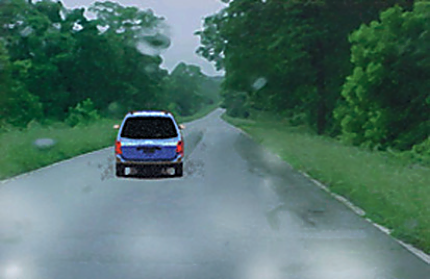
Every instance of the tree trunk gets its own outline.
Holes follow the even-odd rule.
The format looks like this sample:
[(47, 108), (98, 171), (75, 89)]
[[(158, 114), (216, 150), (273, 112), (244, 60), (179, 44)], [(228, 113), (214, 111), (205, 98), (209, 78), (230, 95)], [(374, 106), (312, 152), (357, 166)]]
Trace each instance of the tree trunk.
[(326, 121), (327, 107), (325, 102), (324, 95), (319, 92), (320, 93), (320, 97), (317, 109), (317, 133), (320, 135), (324, 134), (326, 127)]
[(324, 45), (322, 41), (318, 41), (317, 46), (319, 55), (315, 55), (313, 63), (316, 69), (317, 73), (316, 81), (317, 93), (317, 98), (318, 98), (316, 106), (316, 123), (317, 133), (320, 135), (324, 133), (326, 128), (326, 117), (327, 111), (326, 96), (327, 98), (326, 90), (325, 81), (326, 83), (325, 69), (323, 61), (324, 53)]

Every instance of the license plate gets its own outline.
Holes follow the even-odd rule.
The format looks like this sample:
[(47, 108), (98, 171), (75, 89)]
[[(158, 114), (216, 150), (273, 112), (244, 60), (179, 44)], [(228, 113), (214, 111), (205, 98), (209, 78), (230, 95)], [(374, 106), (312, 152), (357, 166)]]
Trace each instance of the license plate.
[(138, 147), (137, 150), (140, 151), (141, 151), (146, 154), (152, 154), (156, 152), (154, 151), (161, 150), (161, 148), (159, 147)]

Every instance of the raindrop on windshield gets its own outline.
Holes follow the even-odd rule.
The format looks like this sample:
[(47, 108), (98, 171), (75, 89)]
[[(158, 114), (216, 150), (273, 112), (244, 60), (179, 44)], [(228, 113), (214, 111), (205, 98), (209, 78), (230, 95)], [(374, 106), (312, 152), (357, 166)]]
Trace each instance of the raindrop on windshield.
[(140, 35), (140, 38), (136, 46), (139, 51), (143, 54), (152, 56), (156, 56), (160, 55), (163, 51), (167, 49), (171, 46), (170, 31), (170, 27), (165, 23), (163, 22), (158, 24), (152, 28), (144, 30)]
[(137, 43), (137, 48), (141, 53), (152, 56), (156, 56), (159, 55), (170, 46), (171, 42), (170, 38), (165, 35), (158, 33), (160, 34), (145, 36)]
[(108, 106), (108, 110), (111, 114), (115, 115), (119, 115), (117, 114), (121, 113), (122, 108), (120, 104), (117, 102), (111, 102)]
[(20, 33), (21, 36), (23, 37), (27, 37), (33, 33), (33, 29), (29, 26), (25, 27)]
[(260, 78), (259, 78), (254, 82), (252, 86), (254, 90), (256, 90), (257, 91), (262, 89), (267, 83), (267, 79), (262, 77)]
[(41, 150), (44, 150), (49, 149), (55, 145), (56, 143), (56, 141), (50, 138), (39, 138), (41, 139), (37, 139), (33, 142), (34, 146)]

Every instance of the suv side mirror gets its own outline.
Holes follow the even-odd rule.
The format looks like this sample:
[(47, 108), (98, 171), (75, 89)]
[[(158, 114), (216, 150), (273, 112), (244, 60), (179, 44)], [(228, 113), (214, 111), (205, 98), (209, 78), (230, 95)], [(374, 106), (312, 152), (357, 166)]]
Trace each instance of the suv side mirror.
[(180, 130), (184, 130), (185, 129), (185, 125), (181, 124), (178, 125)]
[(120, 125), (116, 124), (113, 126), (113, 129), (119, 129), (120, 127)]

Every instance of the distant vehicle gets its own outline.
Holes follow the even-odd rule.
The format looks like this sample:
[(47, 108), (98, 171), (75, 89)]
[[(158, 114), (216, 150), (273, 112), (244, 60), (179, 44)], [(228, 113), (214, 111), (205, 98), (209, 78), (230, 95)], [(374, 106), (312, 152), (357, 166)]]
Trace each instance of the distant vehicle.
[(121, 125), (116, 125), (113, 127), (119, 129), (115, 144), (116, 166), (116, 176), (121, 177), (143, 173), (153, 176), (164, 174), (175, 177), (183, 177), (184, 142), (181, 131), (185, 127), (182, 125), (178, 125), (171, 113), (164, 111), (137, 111), (128, 113), (125, 117)]

